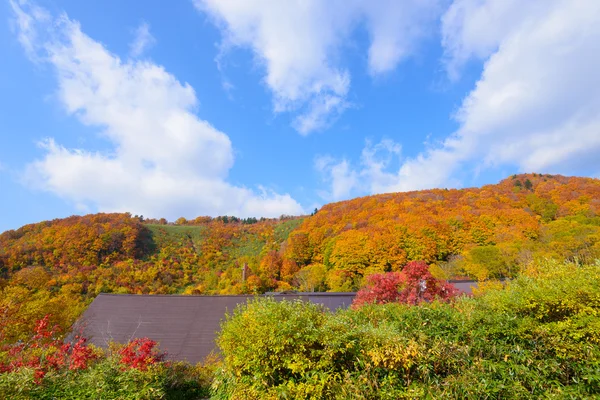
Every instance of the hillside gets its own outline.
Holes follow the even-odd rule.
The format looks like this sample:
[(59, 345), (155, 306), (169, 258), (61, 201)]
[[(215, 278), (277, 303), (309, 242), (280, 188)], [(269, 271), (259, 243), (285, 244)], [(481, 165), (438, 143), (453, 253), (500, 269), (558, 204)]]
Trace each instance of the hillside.
[(365, 274), (400, 269), (408, 260), (423, 260), (436, 266), (437, 272), (446, 276), (467, 275), (481, 279), (512, 276), (526, 263), (536, 257), (548, 257), (592, 261), (600, 256), (599, 232), (600, 218), (600, 180), (595, 179), (532, 174), (511, 176), (495, 185), (459, 190), (438, 189), (412, 192), (376, 195), (325, 205), (315, 216), (305, 219), (302, 225), (292, 233), (284, 257), (291, 258), (301, 267), (308, 265), (325, 265), (327, 286), (331, 289), (340, 290), (356, 288)]
[(95, 295), (101, 292), (136, 293), (233, 294), (295, 289), (343, 291), (354, 290), (361, 286), (364, 276), (378, 272), (399, 270), (410, 260), (423, 260), (430, 264), (434, 273), (445, 278), (468, 276), (480, 279), (512, 277), (532, 260), (543, 258), (592, 262), (600, 256), (600, 179), (524, 174), (510, 177), (494, 185), (458, 190), (439, 189), (369, 196), (326, 205), (313, 216), (241, 220), (234, 217), (199, 217), (193, 220), (181, 218), (171, 225), (164, 220), (148, 220), (128, 214), (97, 214), (31, 224), (0, 235), (1, 340), (18, 338), (35, 320), (48, 313), (62, 326), (67, 327)]

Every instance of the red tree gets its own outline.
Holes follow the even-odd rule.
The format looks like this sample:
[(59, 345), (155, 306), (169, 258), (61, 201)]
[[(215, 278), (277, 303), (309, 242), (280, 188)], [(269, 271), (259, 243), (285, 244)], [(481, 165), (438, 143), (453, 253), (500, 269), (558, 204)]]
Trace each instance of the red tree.
[(435, 299), (448, 300), (454, 297), (457, 292), (456, 288), (452, 285), (431, 275), (428, 265), (422, 261), (412, 261), (407, 264), (401, 272), (390, 272), (383, 274), (376, 274), (372, 275), (367, 278), (367, 285), (358, 292), (353, 304), (354, 307), (374, 303), (380, 304), (393, 302), (397, 302), (416, 305), (415, 304), (425, 301), (429, 302)]
[(97, 358), (92, 349), (87, 346), (85, 338), (77, 336), (75, 343), (63, 343), (58, 334), (59, 330), (58, 326), (51, 326), (49, 322), (50, 315), (46, 315), (43, 319), (39, 320), (36, 326), (35, 332), (30, 341), (12, 346), (6, 344), (2, 350), (7, 350), (7, 358), (4, 362), (0, 362), (0, 373), (10, 373), (25, 367), (35, 369), (35, 383), (40, 383), (48, 371), (56, 371), (65, 368), (72, 370), (79, 370), (86, 369), (91, 361)]

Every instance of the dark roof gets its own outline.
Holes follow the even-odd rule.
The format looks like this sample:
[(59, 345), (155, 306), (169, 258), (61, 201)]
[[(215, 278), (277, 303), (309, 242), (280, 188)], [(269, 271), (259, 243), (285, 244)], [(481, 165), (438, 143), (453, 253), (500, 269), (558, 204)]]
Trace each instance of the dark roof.
[[(192, 363), (199, 362), (216, 349), (216, 337), (226, 313), (232, 313), (238, 304), (243, 304), (255, 297), (250, 295), (224, 296), (144, 295), (110, 294), (100, 293), (94, 300), (74, 326), (73, 333), (87, 337), (90, 343), (106, 348), (109, 342), (125, 343), (135, 338), (147, 337), (158, 342), (162, 351), (166, 351), (171, 360), (186, 360)], [(306, 293), (286, 292), (266, 294), (278, 300), (289, 300), (296, 299), (321, 304), (333, 311), (339, 308), (349, 308), (356, 293)], [(450, 281), (461, 293), (472, 294), (472, 287), (478, 285), (472, 281)]]
[(450, 280), (448, 282), (455, 286), (458, 290), (460, 295), (461, 294), (472, 295), (473, 293), (473, 288), (477, 288), (478, 287), (478, 283), (477, 281), (469, 280)]
[[(87, 337), (90, 343), (106, 348), (109, 342), (125, 343), (132, 339), (146, 337), (159, 342), (161, 350), (166, 352), (171, 360), (186, 360), (192, 363), (199, 362), (216, 349), (215, 338), (226, 313), (231, 313), (238, 304), (242, 304), (255, 297), (246, 295), (230, 296), (143, 295), (99, 294), (84, 313), (73, 329), (74, 333)], [(322, 304), (331, 310), (342, 307), (347, 309), (356, 293), (290, 293), (271, 295), (276, 299), (297, 299)]]

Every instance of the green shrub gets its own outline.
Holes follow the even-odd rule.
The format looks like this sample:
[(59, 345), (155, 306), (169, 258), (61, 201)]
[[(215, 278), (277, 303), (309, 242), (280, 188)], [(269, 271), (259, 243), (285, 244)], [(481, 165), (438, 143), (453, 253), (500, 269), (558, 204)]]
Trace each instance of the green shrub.
[(530, 268), (521, 276), (501, 287), (491, 288), (477, 298), (462, 298), (451, 304), (434, 302), (413, 306), (397, 304), (373, 305), (330, 313), (310, 303), (258, 299), (236, 310), (223, 326), (219, 339), (224, 361), (213, 384), (215, 398), (288, 399), (318, 399), (481, 398), (499, 399), (522, 398), (588, 398), (600, 395), (600, 267), (547, 262)]
[(276, 397), (284, 395), (293, 398), (321, 398), (327, 384), (317, 372), (326, 369), (330, 361), (324, 357), (324, 349), (321, 336), (322, 326), (326, 317), (321, 307), (311, 303), (283, 301), (279, 302), (271, 298), (260, 298), (243, 307), (238, 307), (231, 318), (226, 321), (218, 340), (227, 368), (217, 371), (217, 376), (213, 385), (216, 389), (217, 398), (262, 398), (263, 394)]

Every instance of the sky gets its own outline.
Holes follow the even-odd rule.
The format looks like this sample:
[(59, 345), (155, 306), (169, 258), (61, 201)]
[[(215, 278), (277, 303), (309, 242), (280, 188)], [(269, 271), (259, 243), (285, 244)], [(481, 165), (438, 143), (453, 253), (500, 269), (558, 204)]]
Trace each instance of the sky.
[(371, 194), (437, 188), (460, 188), (494, 183), (515, 173), (530, 172), (600, 177), (600, 1), (594, 0), (257, 0), (186, 0), (160, 1), (106, 0), (99, 2), (72, 0), (0, 0), (0, 232), (38, 221), (97, 212), (128, 212), (150, 218), (168, 218), (226, 215), (268, 217), (309, 213), (327, 203)]

